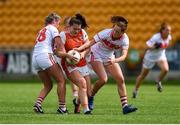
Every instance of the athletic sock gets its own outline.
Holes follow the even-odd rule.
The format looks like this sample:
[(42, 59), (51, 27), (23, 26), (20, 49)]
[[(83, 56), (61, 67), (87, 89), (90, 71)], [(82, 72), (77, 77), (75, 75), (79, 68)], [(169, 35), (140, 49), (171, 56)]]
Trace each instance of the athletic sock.
[(78, 98), (78, 91), (76, 90), (74, 91), (73, 92), (73, 96), (74, 98)]
[(36, 105), (40, 107), (41, 107), (41, 105), (44, 100), (44, 98), (40, 97), (38, 97), (35, 104)]
[(89, 111), (89, 109), (88, 104), (82, 104), (83, 110), (84, 113), (88, 111)]
[(59, 102), (59, 108), (60, 108), (64, 111), (66, 111), (66, 103)]
[(128, 105), (127, 100), (127, 96), (121, 96), (121, 98), (122, 108), (123, 108)]

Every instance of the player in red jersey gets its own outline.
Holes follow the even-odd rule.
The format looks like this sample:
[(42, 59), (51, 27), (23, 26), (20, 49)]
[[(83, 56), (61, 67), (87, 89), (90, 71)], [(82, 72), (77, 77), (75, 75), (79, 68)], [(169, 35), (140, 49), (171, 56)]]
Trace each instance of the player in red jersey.
[[(74, 84), (76, 84), (79, 88), (79, 97), (80, 101), (76, 100), (73, 100), (74, 104), (77, 105), (81, 104), (83, 108), (84, 114), (91, 114), (91, 112), (89, 109), (88, 104), (87, 87), (88, 87), (90, 83), (89, 70), (86, 64), (85, 56), (88, 52), (88, 50), (87, 50), (80, 53), (81, 55), (81, 59), (79, 63), (75, 65), (71, 65), (66, 62), (65, 59), (62, 59), (62, 63), (61, 63), (63, 68), (66, 73), (66, 74)], [(69, 30), (67, 31), (61, 32), (60, 34), (62, 41), (64, 44), (66, 51), (69, 51), (82, 45), (87, 41), (88, 41), (88, 36), (84, 29), (83, 28), (87, 26), (86, 21), (84, 20), (82, 15), (78, 14), (76, 14), (76, 16), (71, 18), (69, 22)], [(75, 109), (74, 113), (79, 113), (79, 109)]]
[[(73, 104), (78, 98), (78, 88), (71, 80), (70, 82), (72, 91), (73, 99)], [(64, 30), (62, 31), (67, 32), (69, 32), (69, 28), (70, 28), (69, 22), (71, 18), (72, 17), (66, 17), (64, 20)], [(81, 109), (79, 108), (81, 107), (77, 108), (77, 109)], [(79, 104), (79, 106), (80, 106), (80, 105)]]

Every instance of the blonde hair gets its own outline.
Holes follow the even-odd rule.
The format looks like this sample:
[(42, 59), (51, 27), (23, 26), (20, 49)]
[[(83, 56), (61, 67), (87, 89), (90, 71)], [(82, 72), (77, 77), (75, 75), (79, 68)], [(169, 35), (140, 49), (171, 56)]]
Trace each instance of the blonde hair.
[(53, 12), (54, 13), (50, 13), (45, 19), (45, 25), (51, 24), (54, 20), (57, 21), (61, 18), (59, 15)]

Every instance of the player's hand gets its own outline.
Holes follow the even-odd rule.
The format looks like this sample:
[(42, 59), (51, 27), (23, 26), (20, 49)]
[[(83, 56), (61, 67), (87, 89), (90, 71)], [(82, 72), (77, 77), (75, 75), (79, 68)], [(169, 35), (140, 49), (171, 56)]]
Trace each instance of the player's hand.
[(75, 57), (67, 53), (66, 59), (67, 58), (68, 58), (73, 61), (78, 62), (78, 59)]
[(161, 48), (162, 45), (163, 44), (158, 42), (154, 44), (156, 50), (157, 49)]
[(80, 52), (79, 48), (73, 48), (73, 50)]
[(85, 53), (82, 52), (80, 53), (81, 59), (84, 58), (85, 58)]
[(115, 59), (108, 59), (108, 61), (104, 64), (107, 65), (113, 65), (111, 64), (116, 63), (116, 60)]

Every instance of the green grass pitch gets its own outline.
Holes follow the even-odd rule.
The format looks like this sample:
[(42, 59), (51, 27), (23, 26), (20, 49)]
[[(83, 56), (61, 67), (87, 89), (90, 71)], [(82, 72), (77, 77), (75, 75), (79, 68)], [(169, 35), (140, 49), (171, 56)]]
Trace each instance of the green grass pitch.
[(127, 87), (128, 97), (129, 103), (134, 105), (138, 107), (138, 111), (127, 115), (123, 115), (122, 112), (119, 98), (116, 85), (112, 83), (114, 81), (109, 81), (98, 93), (95, 98), (95, 108), (92, 116), (86, 116), (82, 114), (77, 115), (73, 114), (73, 107), (72, 100), (71, 89), (69, 84), (67, 84), (67, 96), (66, 98), (67, 102), (67, 106), (70, 113), (67, 115), (62, 115), (56, 114), (57, 107), (58, 107), (56, 91), (56, 85), (55, 83), (53, 89), (47, 97), (43, 103), (43, 107), (45, 114), (41, 115), (35, 114), (32, 109), (32, 107), (39, 92), (43, 84), (37, 83), (7, 83), (9, 82), (0, 83), (0, 123), (19, 123), (19, 124), (23, 123), (27, 124), (32, 123), (43, 124), (48, 123), (52, 124), (54, 123), (59, 124), (63, 124), (67, 123), (72, 124), (79, 124), (83, 123), (88, 124), (95, 124), (93, 123), (102, 124), (125, 124), (123, 123), (132, 124), (180, 124), (180, 82), (176, 81), (166, 81), (164, 85), (164, 91), (161, 93), (157, 92), (156, 88), (153, 82), (144, 82), (140, 89), (138, 96), (135, 100), (131, 98), (131, 94), (134, 86), (133, 82), (127, 82)]

